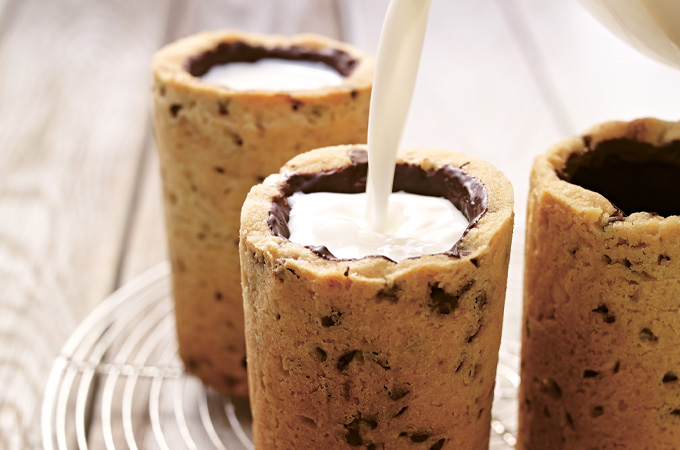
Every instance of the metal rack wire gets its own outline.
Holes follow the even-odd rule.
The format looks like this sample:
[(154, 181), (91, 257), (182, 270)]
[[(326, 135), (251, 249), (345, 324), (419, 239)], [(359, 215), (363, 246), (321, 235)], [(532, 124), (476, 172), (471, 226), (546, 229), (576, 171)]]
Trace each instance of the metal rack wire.
[[(253, 448), (251, 440), (251, 420), (247, 399), (227, 398), (207, 389), (196, 379), (185, 374), (177, 355), (168, 265), (163, 263), (120, 289), (100, 305), (76, 330), (64, 346), (54, 365), (49, 378), (42, 409), (42, 428), (44, 449), (159, 449), (163, 450), (188, 449), (248, 450)], [(504, 342), (501, 348), (492, 422), (491, 449), (505, 449), (514, 447), (516, 423), (516, 392), (520, 381), (516, 371), (518, 359), (516, 344)]]

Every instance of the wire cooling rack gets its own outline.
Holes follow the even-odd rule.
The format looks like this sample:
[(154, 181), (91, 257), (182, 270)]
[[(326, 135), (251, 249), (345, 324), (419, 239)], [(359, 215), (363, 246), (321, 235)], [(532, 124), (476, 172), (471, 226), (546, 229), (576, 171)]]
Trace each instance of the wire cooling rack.
[[(201, 449), (235, 450), (252, 449), (251, 420), (247, 399), (225, 397), (205, 387), (196, 378), (186, 375), (177, 354), (168, 264), (161, 264), (123, 287), (102, 303), (75, 331), (66, 343), (54, 364), (48, 383), (42, 408), (42, 428), (44, 449), (183, 449), (196, 450)], [(490, 449), (495, 450), (514, 448), (517, 422), (518, 343), (504, 341), (501, 346), (494, 403)]]

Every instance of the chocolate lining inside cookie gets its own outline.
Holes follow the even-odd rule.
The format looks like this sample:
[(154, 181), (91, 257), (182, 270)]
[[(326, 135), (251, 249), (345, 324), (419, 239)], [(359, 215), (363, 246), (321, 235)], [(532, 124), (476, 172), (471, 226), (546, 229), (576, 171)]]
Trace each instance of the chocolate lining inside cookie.
[(274, 58), (286, 60), (292, 60), (316, 62), (322, 63), (337, 71), (342, 76), (349, 76), (357, 65), (358, 61), (350, 55), (340, 50), (328, 47), (320, 48), (312, 48), (299, 45), (269, 48), (262, 46), (253, 45), (239, 41), (221, 43), (215, 48), (193, 57), (187, 61), (186, 70), (195, 77), (200, 77), (206, 74), (213, 66), (226, 64), (232, 62), (255, 62), (264, 58)]
[[(422, 195), (447, 198), (467, 218), (469, 224), (460, 240), (445, 254), (455, 257), (461, 256), (459, 245), (464, 236), (474, 227), (488, 209), (488, 196), (486, 188), (481, 181), (464, 171), (462, 167), (447, 165), (433, 171), (425, 171), (420, 166), (401, 163), (396, 166), (393, 192), (402, 191)], [(368, 165), (366, 150), (352, 149), (349, 154), (352, 163), (340, 169), (311, 173), (297, 173), (290, 176), (281, 188), (281, 194), (274, 198), (267, 222), (275, 235), (288, 238), (290, 234), (288, 223), (290, 208), (287, 198), (296, 192), (309, 193), (317, 192), (358, 193), (365, 192)], [(328, 259), (336, 259), (325, 246), (307, 246), (314, 252)]]
[(571, 183), (596, 192), (604, 196), (620, 211), (618, 216), (629, 215), (636, 212), (647, 212), (663, 216), (680, 215), (680, 141), (672, 141), (659, 147), (643, 142), (626, 139), (614, 139), (601, 142), (593, 148), (587, 148), (585, 152), (571, 154), (562, 169), (556, 172), (560, 178)]

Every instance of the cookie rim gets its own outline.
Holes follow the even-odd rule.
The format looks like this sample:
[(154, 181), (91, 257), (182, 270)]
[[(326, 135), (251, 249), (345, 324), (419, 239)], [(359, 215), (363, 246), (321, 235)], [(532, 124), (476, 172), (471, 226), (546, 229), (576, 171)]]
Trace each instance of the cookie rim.
[(366, 145), (342, 145), (318, 149), (298, 155), (281, 168), (279, 173), (270, 175), (260, 184), (252, 188), (242, 208), (240, 245), (249, 245), (280, 260), (295, 260), (297, 265), (334, 270), (349, 267), (354, 274), (368, 274), (374, 268), (386, 274), (411, 270), (425, 264), (440, 266), (449, 264), (470, 263), (490, 246), (489, 240), (494, 239), (507, 223), (514, 220), (514, 195), (510, 182), (500, 170), (483, 160), (446, 150), (432, 149), (406, 149), (399, 152), (396, 162), (416, 165), (427, 171), (435, 170), (447, 164), (462, 166), (464, 170), (481, 181), (486, 188), (488, 200), (487, 211), (460, 241), (461, 255), (457, 257), (442, 253), (411, 258), (396, 262), (376, 255), (352, 260), (345, 259), (331, 260), (320, 256), (304, 246), (274, 234), (268, 223), (269, 213), (273, 200), (281, 194), (281, 188), (292, 173), (311, 173), (323, 170), (337, 170), (352, 164), (349, 154), (352, 149), (366, 149)]
[(530, 177), (530, 202), (532, 194), (540, 190), (542, 195), (548, 195), (566, 205), (574, 211), (582, 213), (592, 220), (597, 219), (602, 227), (609, 225), (626, 226), (641, 226), (659, 222), (669, 225), (674, 224), (680, 225), (680, 215), (676, 215), (664, 217), (654, 213), (644, 212), (636, 212), (629, 215), (622, 215), (619, 209), (603, 195), (560, 178), (558, 172), (562, 170), (571, 154), (582, 154), (602, 142), (617, 139), (627, 139), (650, 144), (658, 147), (670, 142), (680, 140), (680, 122), (673, 122), (652, 118), (641, 118), (630, 121), (610, 121), (595, 125), (585, 130), (580, 136), (563, 139), (550, 147), (545, 153), (535, 158)]
[[(156, 84), (162, 84), (232, 97), (268, 97), (284, 95), (302, 99), (310, 99), (334, 93), (350, 93), (356, 90), (371, 89), (375, 62), (373, 56), (352, 45), (316, 34), (307, 33), (291, 36), (260, 34), (231, 29), (198, 33), (178, 40), (163, 47), (153, 57), (152, 70)], [(280, 47), (305, 46), (312, 49), (325, 48), (337, 49), (346, 53), (356, 60), (357, 64), (351, 74), (343, 78), (342, 82), (338, 85), (306, 90), (281, 91), (277, 90), (236, 90), (211, 82), (202, 81), (188, 72), (187, 61), (191, 58), (216, 48), (220, 43), (241, 42), (255, 46), (261, 46), (269, 48)]]

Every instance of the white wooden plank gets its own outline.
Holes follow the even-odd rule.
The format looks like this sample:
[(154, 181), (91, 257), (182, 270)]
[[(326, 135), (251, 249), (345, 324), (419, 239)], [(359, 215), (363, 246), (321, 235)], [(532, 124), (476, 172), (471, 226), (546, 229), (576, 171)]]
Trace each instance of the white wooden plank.
[(167, 247), (163, 211), (160, 172), (157, 156), (153, 147), (145, 156), (146, 160), (144, 166), (143, 183), (138, 194), (137, 203), (134, 212), (131, 234), (125, 250), (120, 283), (124, 283), (141, 274), (145, 271), (167, 259)]
[(4, 29), (0, 49), (0, 102), (0, 141), (3, 147), (0, 156), (0, 334), (0, 439), (3, 448), (41, 448), (39, 411), (45, 380), (59, 348), (81, 318), (111, 290), (120, 247), (120, 238), (146, 128), (148, 62), (151, 52), (162, 38), (163, 26), (148, 19), (164, 9), (166, 3), (91, 2), (75, 0), (46, 1), (17, 1), (17, 9)]
[(389, 2), (389, 0), (374, 0), (370, 1), (354, 0), (339, 0), (338, 5), (342, 27), (342, 34), (344, 39), (356, 45), (373, 54), (377, 54), (378, 44), (382, 26)]
[(282, 34), (287, 35), (305, 32), (317, 33), (332, 37), (338, 36), (339, 28), (336, 18), (335, 0), (259, 0), (255, 1), (249, 0), (193, 0), (185, 5), (186, 11), (181, 20), (181, 26), (175, 28), (175, 36), (180, 37), (203, 30), (232, 29), (239, 29), (253, 32)]

